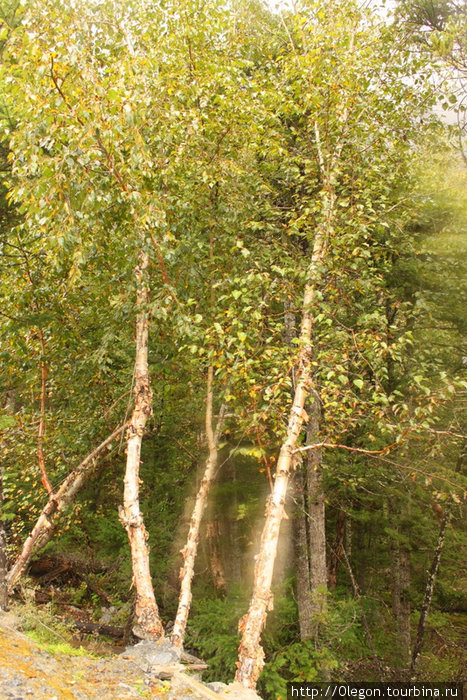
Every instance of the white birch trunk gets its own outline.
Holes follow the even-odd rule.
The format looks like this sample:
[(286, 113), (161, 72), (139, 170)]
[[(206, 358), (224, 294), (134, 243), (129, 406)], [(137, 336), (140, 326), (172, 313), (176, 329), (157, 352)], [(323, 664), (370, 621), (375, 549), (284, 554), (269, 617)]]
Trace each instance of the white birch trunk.
[(264, 653), (260, 643), (260, 637), (266, 621), (267, 611), (272, 608), (271, 584), (278, 543), (280, 526), (284, 513), (284, 507), (290, 474), (294, 464), (294, 451), (297, 446), (297, 440), (308, 417), (304, 409), (306, 401), (312, 385), (312, 349), (311, 345), (312, 329), (312, 317), (311, 310), (316, 294), (316, 282), (332, 226), (335, 198), (334, 192), (331, 188), (323, 193), (323, 221), (316, 232), (311, 262), (309, 266), (303, 301), (300, 337), (300, 348), (297, 366), (295, 391), (290, 412), (286, 438), (281, 448), (277, 464), (274, 486), (266, 510), (266, 519), (262, 534), (259, 553), (256, 559), (253, 592), (248, 612), (240, 622), (239, 628), (242, 633), (235, 679), (246, 687), (254, 688), (264, 664)]
[(161, 638), (164, 633), (153, 589), (149, 564), (149, 549), (147, 543), (148, 535), (145, 528), (139, 504), (139, 474), (142, 438), (147, 420), (152, 411), (152, 396), (148, 364), (148, 336), (149, 322), (147, 308), (149, 293), (145, 275), (149, 260), (148, 254), (141, 250), (139, 257), (139, 263), (135, 272), (137, 287), (137, 306), (134, 383), (134, 407), (127, 434), (127, 458), (124, 485), (123, 507), (119, 509), (120, 519), (127, 532), (131, 550), (133, 581), (136, 591), (135, 615), (136, 621), (133, 631), (137, 637), (152, 639)]
[(200, 526), (206, 506), (207, 497), (216, 471), (218, 460), (218, 440), (224, 417), (225, 405), (221, 409), (215, 431), (212, 425), (213, 391), (213, 369), (211, 365), (208, 370), (206, 409), (206, 433), (209, 452), (204, 473), (196, 498), (193, 510), (186, 544), (181, 553), (184, 561), (180, 571), (180, 591), (178, 608), (171, 637), (172, 643), (179, 648), (183, 646), (192, 597), (191, 585), (194, 574), (194, 566), (198, 547)]
[[(274, 487), (266, 511), (266, 518), (255, 568), (253, 592), (248, 612), (239, 623), (239, 629), (242, 633), (235, 679), (246, 687), (254, 689), (264, 664), (264, 652), (260, 645), (261, 634), (266, 622), (267, 610), (272, 608), (271, 584), (278, 543), (280, 525), (284, 514), (284, 507), (290, 473), (294, 466), (294, 451), (304, 423), (309, 419), (304, 409), (309, 392), (313, 387), (312, 358), (312, 307), (316, 297), (320, 266), (324, 261), (326, 250), (334, 230), (336, 199), (336, 167), (345, 141), (340, 140), (335, 147), (333, 154), (323, 154), (319, 125), (315, 120), (314, 128), (318, 161), (322, 179), (322, 219), (316, 230), (303, 301), (300, 335), (300, 348), (295, 379), (295, 387), (292, 406), (290, 412), (286, 438), (281, 448), (277, 464)], [(350, 110), (345, 105), (342, 117), (342, 126), (344, 134)], [(353, 34), (350, 39), (350, 54), (353, 50)]]

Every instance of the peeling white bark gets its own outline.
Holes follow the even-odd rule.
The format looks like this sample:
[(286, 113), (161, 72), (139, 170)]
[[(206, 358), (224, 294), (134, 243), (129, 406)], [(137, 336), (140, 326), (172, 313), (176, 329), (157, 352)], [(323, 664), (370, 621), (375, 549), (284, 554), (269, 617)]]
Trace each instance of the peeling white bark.
[(135, 610), (136, 624), (132, 631), (139, 637), (153, 639), (161, 638), (164, 633), (153, 589), (149, 564), (149, 549), (147, 543), (148, 536), (139, 505), (139, 475), (142, 438), (147, 420), (152, 412), (152, 396), (148, 364), (148, 340), (149, 322), (147, 308), (149, 292), (145, 278), (145, 274), (149, 261), (148, 254), (141, 250), (139, 257), (139, 263), (135, 272), (137, 287), (137, 306), (134, 383), (134, 407), (127, 434), (127, 458), (124, 485), (123, 507), (119, 510), (120, 519), (127, 532), (131, 550), (133, 581), (136, 591), (136, 599)]
[(171, 637), (172, 643), (178, 647), (183, 647), (183, 645), (192, 597), (191, 583), (194, 575), (194, 566), (198, 547), (200, 526), (206, 506), (207, 497), (216, 471), (218, 460), (218, 441), (225, 413), (225, 405), (221, 408), (215, 431), (212, 425), (213, 393), (213, 369), (211, 365), (208, 370), (206, 408), (206, 433), (209, 452), (203, 477), (197, 493), (190, 524), (186, 545), (181, 551), (183, 558), (183, 564), (180, 570), (180, 590), (179, 603)]

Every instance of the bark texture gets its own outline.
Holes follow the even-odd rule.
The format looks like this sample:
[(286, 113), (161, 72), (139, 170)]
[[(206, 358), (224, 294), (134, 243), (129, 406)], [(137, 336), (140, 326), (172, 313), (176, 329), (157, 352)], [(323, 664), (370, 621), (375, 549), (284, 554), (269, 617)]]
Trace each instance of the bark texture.
[(274, 487), (267, 504), (265, 522), (255, 568), (253, 592), (248, 612), (240, 622), (239, 628), (242, 634), (237, 665), (236, 680), (246, 687), (254, 688), (264, 664), (264, 653), (260, 643), (261, 634), (265, 624), (268, 610), (272, 608), (271, 584), (278, 543), (280, 526), (284, 513), (284, 507), (290, 474), (296, 462), (295, 452), (298, 438), (308, 417), (304, 409), (312, 384), (312, 344), (312, 306), (316, 296), (319, 269), (324, 259), (326, 245), (332, 228), (335, 198), (333, 190), (326, 189), (323, 203), (323, 221), (316, 231), (311, 261), (309, 266), (302, 308), (302, 317), (300, 333), (300, 348), (295, 376), (295, 387), (292, 406), (290, 411), (286, 438), (282, 445), (277, 463)]
[[(295, 499), (296, 507), (293, 522), (295, 566), (300, 635), (302, 641), (311, 637), (317, 632), (319, 618), (326, 610), (327, 604), (326, 597), (327, 579), (326, 556), (325, 515), (324, 494), (322, 488), (322, 450), (317, 448), (307, 452), (306, 461), (306, 479), (304, 479), (302, 471), (298, 469), (295, 475)], [(310, 417), (307, 427), (306, 444), (311, 446), (318, 436), (320, 425), (320, 404), (318, 394), (306, 405)], [(286, 299), (285, 308), (285, 332), (287, 344), (291, 345), (293, 339), (296, 335), (295, 328), (295, 315), (291, 312), (289, 303)], [(293, 386), (295, 381), (292, 373)]]
[(297, 601), (299, 621), (300, 639), (304, 640), (310, 638), (313, 633), (313, 610), (310, 586), (310, 564), (307, 531), (306, 508), (304, 479), (302, 470), (298, 468), (294, 476), (294, 489), (295, 511), (293, 519), (293, 531)]
[(61, 515), (86, 481), (94, 469), (99, 456), (124, 431), (128, 424), (126, 423), (117, 429), (87, 456), (66, 478), (56, 493), (50, 495), (22, 549), (8, 573), (7, 577), (8, 591), (12, 592), (17, 582), (29, 564), (32, 557), (50, 541)]
[(149, 292), (145, 277), (146, 270), (148, 266), (149, 258), (147, 252), (141, 251), (135, 273), (137, 288), (137, 305), (134, 382), (134, 407), (127, 433), (127, 457), (124, 481), (124, 491), (123, 506), (119, 510), (120, 519), (127, 532), (131, 551), (133, 582), (136, 592), (135, 614), (136, 624), (133, 629), (135, 635), (142, 638), (155, 639), (162, 637), (164, 633), (152, 584), (149, 562), (149, 549), (147, 543), (148, 536), (139, 505), (139, 476), (142, 438), (147, 420), (152, 412), (152, 396), (148, 364), (148, 342), (149, 320), (147, 310)]
[(211, 365), (208, 370), (206, 409), (206, 433), (209, 451), (203, 476), (196, 498), (191, 518), (186, 545), (181, 551), (183, 562), (180, 572), (180, 592), (178, 608), (171, 637), (172, 643), (179, 648), (183, 646), (192, 597), (191, 584), (194, 574), (194, 566), (198, 547), (200, 526), (206, 506), (207, 498), (216, 471), (218, 460), (218, 441), (224, 418), (225, 406), (222, 405), (215, 430), (214, 431), (212, 418), (213, 408), (213, 369)]

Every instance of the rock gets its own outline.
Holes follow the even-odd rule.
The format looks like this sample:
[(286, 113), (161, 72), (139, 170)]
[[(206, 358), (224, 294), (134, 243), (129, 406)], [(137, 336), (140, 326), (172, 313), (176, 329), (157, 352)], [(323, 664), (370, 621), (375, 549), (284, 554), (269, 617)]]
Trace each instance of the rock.
[(220, 682), (210, 682), (205, 684), (206, 686), (212, 690), (217, 693), (220, 693), (228, 687), (226, 683)]
[(117, 609), (113, 606), (107, 607), (109, 608), (103, 607), (102, 610), (102, 614), (99, 623), (103, 625), (108, 625), (112, 620), (116, 610)]
[(133, 646), (127, 648), (123, 654), (124, 658), (129, 658), (141, 668), (146, 671), (150, 671), (153, 666), (159, 666), (171, 664), (179, 662), (181, 655), (181, 651), (172, 645), (168, 640), (165, 639), (159, 642), (144, 640)]
[(166, 668), (156, 672), (156, 676), (159, 680), (163, 681), (167, 681), (171, 680), (175, 672), (173, 668), (168, 667)]

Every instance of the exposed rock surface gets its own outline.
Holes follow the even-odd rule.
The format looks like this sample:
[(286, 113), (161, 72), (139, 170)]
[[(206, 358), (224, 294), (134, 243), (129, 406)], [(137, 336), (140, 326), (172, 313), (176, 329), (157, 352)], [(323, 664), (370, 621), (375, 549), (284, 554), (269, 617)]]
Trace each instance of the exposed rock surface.
[(126, 659), (131, 659), (134, 663), (148, 673), (154, 667), (179, 663), (181, 656), (181, 651), (175, 647), (166, 639), (158, 643), (148, 640), (144, 640), (126, 649), (121, 656)]
[(258, 695), (236, 684), (205, 684), (185, 671), (187, 667), (179, 662), (184, 659), (189, 666), (196, 667), (198, 660), (177, 650), (166, 640), (160, 643), (143, 641), (118, 656), (103, 658), (50, 653), (41, 649), (38, 644), (17, 630), (21, 622), (12, 614), (0, 612), (0, 698), (15, 700), (63, 700), (86, 700), (95, 698), (101, 700), (134, 700), (151, 697), (169, 700), (214, 700), (222, 698), (233, 700), (260, 700)]

